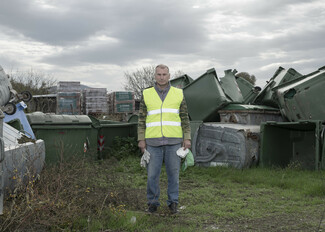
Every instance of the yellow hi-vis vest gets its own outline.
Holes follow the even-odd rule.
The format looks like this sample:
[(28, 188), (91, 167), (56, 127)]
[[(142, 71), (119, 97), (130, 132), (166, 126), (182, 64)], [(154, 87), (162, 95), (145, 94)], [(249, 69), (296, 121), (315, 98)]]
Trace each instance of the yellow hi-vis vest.
[(162, 137), (177, 138), (182, 138), (183, 134), (181, 126), (181, 120), (179, 116), (179, 111), (181, 103), (183, 99), (183, 91), (171, 86), (163, 102), (162, 102), (160, 97), (156, 91), (154, 87), (146, 89), (143, 92), (144, 101), (147, 107), (146, 127), (145, 134), (145, 138), (158, 138)]

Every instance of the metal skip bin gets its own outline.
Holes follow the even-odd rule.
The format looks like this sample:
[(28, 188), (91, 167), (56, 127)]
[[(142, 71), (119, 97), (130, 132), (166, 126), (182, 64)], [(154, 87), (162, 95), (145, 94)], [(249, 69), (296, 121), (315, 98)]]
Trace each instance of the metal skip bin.
[(214, 121), (218, 121), (217, 110), (231, 102), (231, 100), (225, 95), (217, 77), (214, 67), (188, 85), (183, 89), (185, 98), (187, 103), (188, 110), (189, 116), (191, 120)]
[(259, 148), (260, 126), (254, 125), (233, 124), (213, 123), (203, 123), (199, 128), (194, 137), (192, 148), (195, 159), (195, 164), (199, 166), (227, 166), (237, 168), (246, 168), (257, 165), (259, 157)]
[(92, 128), (92, 122), (87, 115), (63, 115), (45, 114), (41, 112), (35, 112), (33, 113), (27, 114), (27, 118), (33, 130), (36, 138), (45, 140), (46, 154), (46, 163), (53, 163), (57, 162), (62, 158), (66, 159), (75, 154), (82, 154), (86, 152), (97, 152), (97, 129)]
[(322, 122), (317, 120), (315, 121), (283, 122), (269, 122), (261, 124), (261, 142), (260, 167), (280, 167), (284, 168), (290, 165), (297, 165), (304, 169), (316, 170), (325, 168), (325, 166), (320, 164), (325, 158), (322, 154), (323, 152), (321, 147), (324, 133)]
[(280, 122), (284, 121), (279, 109), (267, 106), (259, 105), (254, 105), (234, 104), (230, 104), (217, 112), (220, 114), (220, 122), (225, 123), (236, 123), (254, 125), (260, 125), (261, 122), (271, 121)]
[(289, 121), (310, 120), (325, 120), (325, 93), (324, 89), (325, 85), (325, 66), (318, 70), (300, 78), (290, 82), (284, 85), (279, 86), (275, 89), (277, 93), (280, 104), (280, 109), (282, 114), (287, 117)]

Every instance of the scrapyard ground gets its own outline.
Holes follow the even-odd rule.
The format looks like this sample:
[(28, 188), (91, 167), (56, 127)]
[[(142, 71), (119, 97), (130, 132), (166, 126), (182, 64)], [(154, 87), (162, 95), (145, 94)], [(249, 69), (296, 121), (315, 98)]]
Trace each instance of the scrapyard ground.
[(132, 155), (119, 160), (113, 157), (100, 161), (87, 157), (77, 158), (69, 162), (62, 162), (58, 165), (45, 167), (38, 180), (32, 181), (23, 189), (18, 189), (5, 200), (5, 206), (4, 215), (0, 216), (0, 231), (325, 231), (325, 176), (323, 171), (302, 171), (297, 164), (284, 169), (268, 169), (254, 168), (242, 170), (218, 167), (209, 168), (197, 167), (190, 167), (180, 175), (180, 196), (179, 213), (175, 215), (170, 215), (166, 203), (166, 171), (162, 170), (161, 181), (161, 205), (156, 213), (152, 215), (146, 213), (146, 171), (138, 165), (140, 157)]

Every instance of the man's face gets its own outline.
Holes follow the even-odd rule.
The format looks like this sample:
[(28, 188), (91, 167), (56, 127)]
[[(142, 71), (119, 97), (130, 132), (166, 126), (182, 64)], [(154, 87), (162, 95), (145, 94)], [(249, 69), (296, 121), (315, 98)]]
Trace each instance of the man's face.
[(155, 74), (155, 79), (157, 83), (160, 88), (164, 88), (168, 86), (168, 82), (170, 78), (170, 76), (169, 72), (167, 68), (161, 69), (163, 68), (157, 68)]

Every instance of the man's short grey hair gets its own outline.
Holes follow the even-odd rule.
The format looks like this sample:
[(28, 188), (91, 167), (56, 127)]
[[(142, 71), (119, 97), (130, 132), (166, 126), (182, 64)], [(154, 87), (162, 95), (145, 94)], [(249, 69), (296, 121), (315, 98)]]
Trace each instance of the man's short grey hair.
[(169, 73), (169, 69), (168, 66), (163, 64), (160, 64), (156, 66), (155, 71), (159, 68), (162, 69), (167, 69)]

